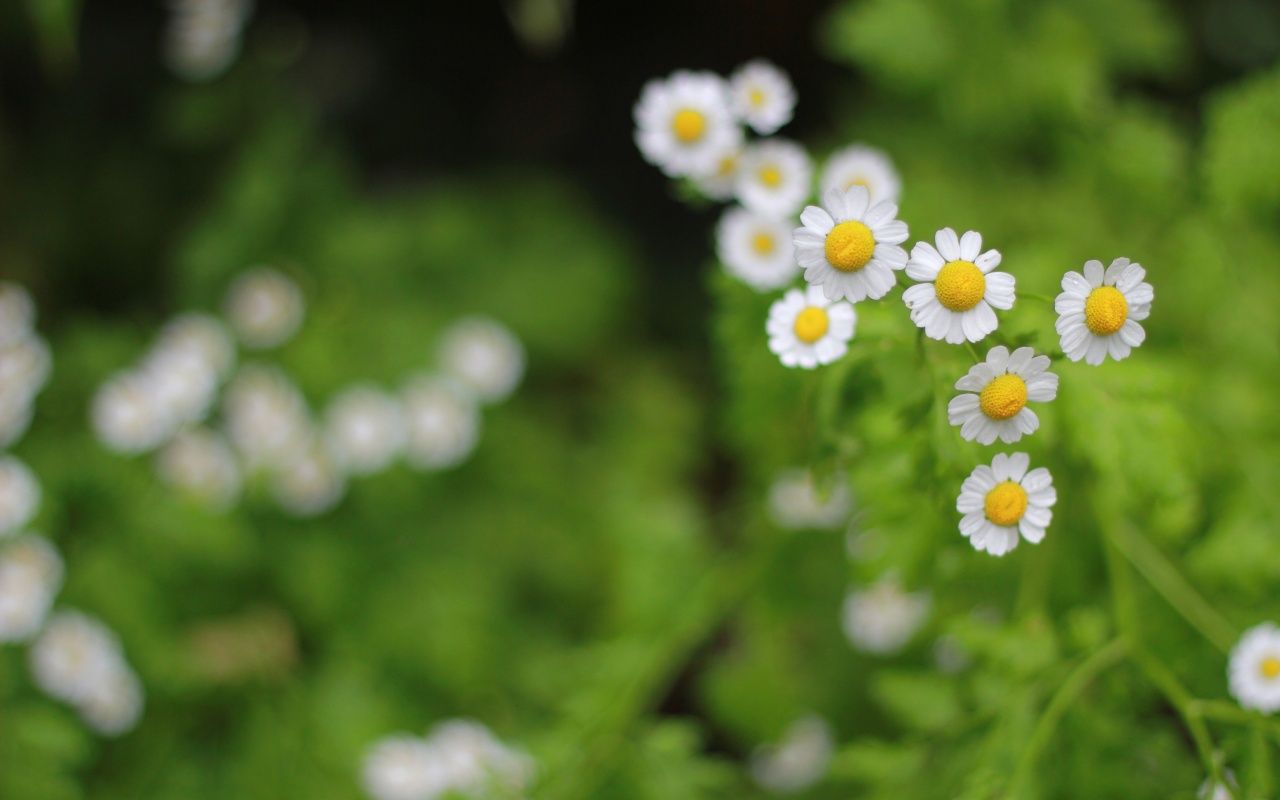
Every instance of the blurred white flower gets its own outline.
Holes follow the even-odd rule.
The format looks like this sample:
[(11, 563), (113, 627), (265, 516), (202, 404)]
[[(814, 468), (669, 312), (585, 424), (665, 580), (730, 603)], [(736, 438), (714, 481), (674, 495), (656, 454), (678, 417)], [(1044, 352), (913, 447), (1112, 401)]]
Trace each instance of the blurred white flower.
[(491, 319), (480, 317), (469, 317), (458, 321), (442, 334), (439, 350), (440, 363), (445, 372), (474, 394), (479, 401), (486, 403), (501, 401), (510, 395), (522, 380), (525, 367), (525, 354), (521, 343), (506, 327)]
[(787, 286), (799, 275), (799, 269), (794, 259), (793, 226), (788, 221), (756, 213), (734, 205), (725, 211), (717, 227), (717, 255), (728, 272), (759, 292), (771, 291)]
[(1229, 691), (1242, 707), (1256, 710), (1269, 714), (1280, 711), (1280, 629), (1274, 623), (1265, 622), (1246, 630), (1230, 654), (1228, 667)]
[(311, 423), (308, 409), (300, 392), (279, 369), (258, 364), (249, 364), (242, 367), (228, 384), (223, 396), (222, 415), (228, 437), (250, 470), (278, 466), (291, 460), (307, 446), (311, 437)]
[(376, 800), (433, 800), (450, 792), (482, 800), (491, 798), (517, 796), (532, 780), (534, 768), (532, 760), (525, 754), (502, 743), (484, 725), (468, 720), (449, 720), (436, 726), (425, 739), (403, 733), (389, 736), (374, 743), (363, 758), (362, 782), (366, 792)]
[(846, 597), (842, 617), (844, 632), (851, 643), (856, 649), (875, 654), (890, 655), (899, 651), (909, 642), (926, 619), (931, 605), (931, 598), (928, 592), (905, 593), (896, 577), (889, 575), (879, 579), (874, 585), (867, 589), (851, 591)]
[(369, 474), (385, 469), (404, 449), (407, 437), (403, 410), (400, 401), (394, 396), (368, 385), (356, 385), (343, 390), (330, 402), (325, 415), (324, 436), (329, 452), (338, 466), (349, 474), (360, 475)]
[(78, 611), (61, 611), (53, 615), (45, 628), (30, 649), (29, 658), (35, 683), (52, 696), (76, 706), (88, 701), (104, 682), (111, 680), (123, 661), (121, 646), (115, 634), (99, 621)]
[(230, 325), (243, 344), (250, 349), (267, 349), (283, 344), (295, 334), (302, 322), (304, 314), (304, 301), (301, 291), (295, 282), (277, 270), (267, 267), (258, 267), (242, 273), (232, 284), (226, 297), (225, 312)]
[(12, 456), (0, 456), (0, 536), (8, 535), (18, 531), (30, 521), (40, 506), (42, 495), (41, 487), (34, 473), (24, 464)]
[(731, 110), (727, 83), (719, 76), (709, 72), (681, 71), (673, 72), (666, 80), (652, 80), (645, 84), (640, 98), (633, 110), (636, 127), (635, 140), (645, 159), (671, 177), (702, 177), (715, 173), (725, 157), (737, 151), (741, 147), (742, 131)]
[(751, 754), (750, 770), (753, 780), (772, 793), (787, 794), (803, 791), (818, 782), (826, 772), (834, 747), (832, 733), (826, 722), (818, 716), (808, 716), (797, 720), (789, 726), (778, 743), (759, 747)]
[(871, 204), (887, 201), (897, 203), (901, 189), (900, 179), (890, 160), (885, 153), (865, 145), (856, 144), (837, 151), (829, 156), (823, 168), (820, 180), (820, 190), (822, 197), (832, 190), (843, 192), (855, 185), (864, 186), (869, 190)]
[(34, 415), (34, 408), (31, 402), (19, 396), (0, 394), (0, 449), (8, 447), (22, 437), (29, 427)]
[(362, 782), (365, 791), (376, 800), (428, 800), (438, 797), (450, 788), (451, 782), (440, 753), (424, 739), (406, 734), (396, 734), (375, 742), (366, 753), (363, 761)]
[(464, 392), (448, 381), (421, 375), (410, 380), (402, 392), (408, 433), (407, 460), (413, 466), (423, 469), (441, 469), (454, 466), (466, 459), (478, 442), (481, 421), (478, 410)]
[(242, 31), (252, 8), (252, 0), (170, 0), (170, 17), (164, 43), (164, 55), (167, 66), (178, 76), (190, 81), (210, 80), (225, 71), (240, 53)]
[(177, 489), (185, 496), (199, 504), (212, 510), (225, 510), (235, 505), (241, 495), (243, 484), (241, 468), (230, 445), (222, 435), (206, 428), (198, 427), (181, 431), (157, 454), (156, 469), (162, 481)]
[(136, 673), (121, 658), (115, 667), (94, 683), (77, 709), (90, 728), (106, 736), (117, 736), (133, 728), (141, 716), (144, 703), (144, 690)]
[(164, 430), (163, 439), (167, 440), (182, 425), (205, 419), (216, 398), (219, 382), (217, 374), (209, 363), (176, 350), (152, 351), (135, 373), (147, 388), (162, 420), (160, 427)]
[(777, 526), (790, 529), (822, 528), (836, 528), (846, 523), (852, 510), (852, 498), (843, 474), (836, 473), (823, 488), (816, 486), (812, 473), (804, 469), (788, 469), (778, 475), (769, 489), (768, 502), (770, 516)]
[(33, 301), (26, 289), (16, 283), (0, 281), (0, 348), (29, 335), (35, 325), (36, 309)]
[(15, 331), (8, 340), (0, 344), (0, 447), (6, 447), (19, 439), (26, 431), (32, 418), (34, 398), (47, 382), (51, 369), (52, 361), (48, 345), (43, 339), (29, 330), (23, 330), (15, 327)]
[(733, 198), (735, 191), (737, 176), (745, 149), (741, 144), (737, 147), (724, 153), (721, 157), (715, 170), (707, 175), (694, 178), (693, 183), (697, 189), (709, 198), (723, 201)]
[(115, 375), (99, 387), (92, 404), (91, 419), (96, 434), (101, 442), (110, 449), (123, 454), (136, 454), (154, 449), (172, 433), (172, 421), (164, 412), (150, 382), (141, 372), (122, 372)]
[(346, 479), (318, 441), (312, 441), (293, 453), (292, 457), (275, 466), (272, 482), (273, 493), (280, 506), (291, 515), (302, 517), (316, 516), (332, 509), (343, 497), (346, 491)]
[(1226, 768), (1223, 772), (1224, 783), (1213, 782), (1212, 778), (1207, 778), (1201, 785), (1196, 796), (1202, 800), (1235, 800), (1241, 796), (1239, 787), (1234, 774), (1232, 770)]
[(197, 312), (188, 312), (175, 317), (162, 330), (153, 349), (153, 355), (161, 359), (180, 358), (193, 360), (203, 365), (221, 381), (229, 376), (236, 360), (236, 346), (231, 334), (220, 320), (211, 315)]
[(729, 78), (732, 106), (738, 117), (761, 135), (770, 135), (791, 120), (796, 102), (796, 93), (787, 74), (769, 61), (762, 59), (755, 59), (739, 67)]
[(38, 633), (61, 585), (64, 571), (63, 562), (56, 549), (48, 540), (37, 536), (19, 536), (0, 548), (0, 642), (24, 641)]
[(813, 167), (810, 157), (802, 146), (789, 140), (779, 138), (759, 141), (748, 147), (742, 158), (735, 187), (736, 195), (743, 205), (759, 213), (778, 218), (792, 218), (811, 195)]

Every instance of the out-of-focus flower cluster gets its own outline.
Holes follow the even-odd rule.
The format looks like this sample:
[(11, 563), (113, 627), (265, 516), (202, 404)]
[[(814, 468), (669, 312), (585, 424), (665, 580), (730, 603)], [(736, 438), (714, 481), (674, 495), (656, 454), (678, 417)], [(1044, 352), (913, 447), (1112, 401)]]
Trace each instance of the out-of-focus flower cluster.
[(441, 470), (463, 463), (479, 441), (482, 405), (502, 401), (515, 390), (524, 375), (525, 355), (519, 340), (501, 324), (483, 317), (464, 317), (442, 334), (437, 351), (438, 372), (411, 372), (398, 392), (358, 381), (335, 393), (320, 415), (313, 413), (301, 389), (281, 367), (265, 363), (249, 362), (234, 370), (237, 340), (244, 349), (264, 350), (284, 345), (299, 331), (305, 312), (303, 295), (296, 283), (277, 270), (260, 266), (233, 280), (224, 305), (225, 322), (207, 314), (186, 313), (167, 325), (140, 364), (109, 379), (98, 391), (92, 410), (93, 425), (104, 446), (126, 455), (156, 451), (156, 470), (163, 481), (197, 503), (213, 510), (225, 510), (240, 501), (247, 480), (262, 479), (282, 509), (296, 516), (313, 516), (330, 510), (345, 496), (348, 478), (378, 473), (401, 459), (417, 470)]
[(368, 748), (364, 759), (362, 781), (365, 791), (375, 800), (428, 800), (454, 794), (474, 798), (521, 798), (534, 777), (535, 765), (528, 755), (499, 741), (487, 727), (475, 721), (456, 719), (438, 723), (425, 738), (405, 733), (392, 735), (377, 741)]

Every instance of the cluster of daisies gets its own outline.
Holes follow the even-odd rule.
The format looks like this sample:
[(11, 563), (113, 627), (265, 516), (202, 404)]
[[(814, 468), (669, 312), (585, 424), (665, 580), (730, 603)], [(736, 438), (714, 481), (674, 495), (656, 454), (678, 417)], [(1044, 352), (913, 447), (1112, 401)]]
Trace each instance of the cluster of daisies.
[(183, 79), (195, 82), (211, 80), (221, 74), (235, 61), (241, 50), (243, 29), (248, 21), (253, 5), (252, 0), (169, 0), (170, 11), (163, 44), (163, 58), (169, 69)]
[[(65, 563), (51, 540), (26, 528), (40, 509), (43, 491), (34, 472), (14, 456), (0, 453), (0, 645), (30, 643), (28, 659), (35, 684), (50, 695), (75, 707), (89, 726), (104, 735), (117, 735), (134, 727), (144, 706), (142, 684), (125, 658), (117, 636), (99, 620), (69, 608), (50, 615), (63, 581)], [(35, 307), (28, 292), (15, 284), (0, 283), (0, 451), (19, 441), (32, 420), (35, 398), (46, 381), (52, 365), (48, 347), (35, 331)]]
[(397, 393), (363, 381), (339, 390), (320, 415), (313, 414), (301, 390), (280, 367), (255, 361), (237, 367), (238, 346), (256, 352), (282, 346), (297, 334), (306, 311), (298, 284), (274, 268), (258, 267), (241, 274), (227, 292), (223, 319), (200, 313), (184, 313), (166, 325), (140, 363), (109, 378), (97, 392), (91, 413), (94, 429), (105, 447), (125, 455), (155, 452), (155, 466), (160, 479), (187, 498), (214, 511), (236, 506), (248, 480), (263, 480), (282, 509), (296, 516), (313, 516), (330, 510), (345, 496), (348, 478), (382, 472), (399, 459), (420, 470), (441, 470), (465, 461), (479, 441), (482, 406), (506, 399), (522, 380), (526, 356), (518, 339), (500, 323), (479, 316), (461, 319), (443, 333), (438, 345), (439, 373), (412, 374)]
[[(856, 303), (885, 298), (897, 285), (899, 271), (915, 282), (901, 293), (910, 318), (927, 337), (953, 344), (978, 343), (998, 328), (997, 311), (1009, 310), (1015, 302), (1015, 276), (999, 270), (1001, 253), (984, 247), (981, 234), (943, 229), (907, 252), (908, 225), (897, 218), (901, 181), (886, 155), (861, 144), (836, 152), (825, 164), (817, 184), (821, 205), (805, 205), (815, 193), (813, 161), (799, 144), (775, 138), (744, 144), (743, 124), (766, 136), (790, 119), (796, 94), (784, 72), (758, 60), (742, 67), (726, 80), (710, 73), (681, 71), (647, 84), (635, 108), (636, 140), (644, 157), (674, 177), (687, 178), (709, 198), (738, 200), (719, 222), (717, 250), (727, 270), (758, 291), (782, 290), (803, 277), (804, 288), (790, 288), (771, 306), (765, 325), (769, 347), (786, 367), (815, 368), (843, 358), (856, 331)], [(1068, 359), (1095, 365), (1124, 358), (1146, 337), (1140, 322), (1148, 316), (1154, 293), (1141, 266), (1121, 257), (1105, 269), (1099, 261), (1086, 262), (1082, 273), (1067, 272), (1055, 304), (1061, 349)], [(1054, 400), (1059, 378), (1049, 371), (1050, 358), (1029, 348), (994, 347), (954, 385), (960, 393), (948, 404), (948, 418), (966, 440), (1012, 444), (1038, 429), (1039, 420), (1028, 404)], [(1057, 496), (1046, 468), (1031, 469), (1026, 453), (998, 454), (989, 465), (979, 465), (962, 485), (957, 504), (961, 533), (978, 549), (1000, 557), (1015, 548), (1021, 538), (1034, 543), (1042, 540)]]
[(438, 723), (425, 738), (403, 732), (375, 741), (368, 749), (363, 760), (362, 785), (367, 794), (375, 800), (434, 800), (441, 797), (498, 798), (522, 798), (534, 776), (534, 762), (527, 754), (500, 741), (483, 725), (472, 720), (454, 719)]

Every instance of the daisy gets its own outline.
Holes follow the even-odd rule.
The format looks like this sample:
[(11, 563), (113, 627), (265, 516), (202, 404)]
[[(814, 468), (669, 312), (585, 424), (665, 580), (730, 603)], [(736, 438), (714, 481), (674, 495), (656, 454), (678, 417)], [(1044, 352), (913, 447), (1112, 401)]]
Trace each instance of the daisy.
[(735, 195), (737, 178), (745, 148), (740, 145), (732, 150), (724, 153), (720, 158), (715, 170), (710, 174), (692, 179), (695, 187), (708, 198), (723, 201), (732, 199)]
[(324, 434), (328, 449), (339, 467), (350, 475), (367, 475), (383, 470), (403, 451), (406, 439), (404, 412), (400, 402), (396, 397), (369, 385), (355, 385), (340, 392), (331, 402), (326, 412)]
[(291, 460), (305, 448), (311, 436), (310, 413), (299, 389), (277, 368), (251, 363), (240, 368), (228, 385), (223, 398), (222, 413), (227, 436), (249, 471), (280, 465)]
[(1274, 623), (1266, 622), (1247, 630), (1230, 653), (1228, 669), (1229, 690), (1242, 707), (1257, 710), (1268, 714), (1280, 711), (1280, 630)]
[(823, 168), (819, 186), (823, 195), (832, 190), (844, 191), (856, 184), (865, 186), (869, 192), (873, 203), (883, 201), (897, 202), (901, 191), (901, 181), (888, 156), (881, 151), (862, 144), (855, 144), (837, 151), (829, 156)]
[(1046, 371), (1051, 363), (1047, 355), (1035, 356), (1032, 347), (1021, 347), (1010, 354), (1005, 346), (989, 349), (985, 362), (974, 366), (955, 384), (955, 388), (967, 392), (953, 398), (948, 405), (949, 423), (961, 427), (960, 436), (966, 440), (975, 440), (984, 445), (992, 444), (997, 438), (1006, 443), (1016, 442), (1025, 434), (1032, 434), (1039, 426), (1038, 416), (1026, 406), (1028, 401), (1047, 402), (1056, 398), (1059, 376)]
[(728, 86), (721, 77), (709, 72), (682, 71), (674, 73), (665, 80), (651, 80), (645, 86), (633, 112), (636, 125), (635, 140), (645, 159), (672, 177), (701, 177), (715, 172), (725, 157), (740, 148), (743, 132), (731, 113)]
[(35, 304), (26, 289), (16, 283), (0, 282), (0, 346), (7, 345), (26, 337), (33, 329), (36, 317)]
[(794, 245), (791, 238), (793, 226), (785, 220), (761, 214), (736, 206), (726, 210), (717, 227), (717, 254), (727, 271), (757, 291), (764, 292), (779, 289), (791, 283), (799, 272), (794, 257)]
[(425, 800), (438, 797), (450, 789), (452, 783), (439, 752), (423, 738), (407, 734), (395, 734), (374, 742), (363, 758), (362, 783), (366, 793), (376, 800)]
[(902, 270), (907, 264), (907, 252), (899, 246), (908, 236), (907, 224), (896, 219), (897, 206), (888, 200), (871, 205), (867, 187), (855, 185), (844, 191), (832, 190), (824, 195), (824, 207), (808, 206), (801, 215), (802, 226), (794, 231), (798, 263), (805, 268), (804, 279), (815, 286), (821, 286), (827, 298), (834, 300), (844, 298), (853, 302), (883, 297), (897, 282), (892, 270)]
[(811, 194), (813, 165), (805, 149), (792, 141), (781, 139), (768, 139), (749, 147), (742, 158), (735, 185), (736, 196), (747, 207), (762, 214), (778, 217), (791, 217), (797, 212)]
[(12, 534), (22, 529), (34, 516), (40, 507), (42, 496), (41, 486), (33, 472), (19, 460), (11, 456), (0, 456), (0, 537)]
[(472, 399), (452, 381), (430, 377), (417, 377), (412, 379), (402, 392), (408, 436), (406, 458), (412, 466), (422, 469), (442, 469), (456, 466), (467, 458), (478, 443), (481, 424), (480, 414)]
[(525, 352), (518, 338), (507, 328), (495, 320), (483, 317), (469, 317), (458, 321), (442, 334), (438, 352), (441, 366), (447, 374), (472, 393), (475, 399), (484, 403), (498, 402), (508, 397), (522, 381), (525, 368)]
[(63, 611), (53, 615), (44, 630), (29, 650), (29, 661), (36, 684), (51, 696), (77, 706), (89, 700), (102, 682), (110, 679), (123, 661), (121, 645), (115, 634), (97, 619), (76, 611)]
[(152, 450), (164, 442), (172, 432), (173, 422), (166, 413), (146, 376), (138, 372), (120, 372), (101, 385), (96, 393), (91, 406), (91, 419), (94, 430), (100, 442), (109, 449), (122, 454), (134, 454)]
[(860, 651), (882, 655), (890, 655), (898, 652), (911, 640), (927, 618), (931, 605), (931, 598), (928, 592), (906, 593), (902, 588), (897, 578), (891, 575), (882, 578), (873, 586), (867, 589), (850, 591), (843, 606), (842, 621), (844, 631), (851, 644)]
[(803, 290), (793, 288), (771, 306), (766, 328), (769, 338), (769, 350), (779, 356), (784, 366), (811, 369), (821, 364), (828, 364), (842, 357), (848, 350), (848, 342), (853, 338), (856, 319), (856, 312), (851, 304), (827, 299), (821, 288), (815, 285)]
[(787, 794), (800, 792), (818, 782), (826, 772), (834, 749), (833, 735), (829, 725), (820, 717), (812, 715), (794, 721), (783, 734), (779, 743), (757, 747), (752, 753), (750, 760), (750, 773), (757, 783), (770, 792)]
[(990, 466), (980, 464), (963, 483), (957, 502), (957, 510), (964, 515), (958, 528), (976, 549), (999, 557), (1017, 547), (1019, 534), (1033, 544), (1041, 541), (1052, 516), (1050, 509), (1056, 501), (1056, 494), (1049, 471), (1042, 467), (1028, 472), (1029, 456), (1024, 453), (996, 454)]
[(0, 642), (24, 641), (35, 635), (43, 625), (45, 618), (62, 583), (64, 569), (61, 557), (49, 541), (39, 536), (21, 536), (10, 541), (0, 552)]
[(90, 728), (101, 734), (112, 737), (121, 735), (134, 727), (141, 716), (144, 703), (143, 687), (137, 675), (122, 659), (116, 667), (91, 686), (89, 693), (78, 708), (82, 718)]
[(991, 271), (1000, 264), (1001, 256), (996, 250), (981, 251), (982, 239), (979, 233), (969, 230), (959, 240), (952, 229), (944, 228), (936, 233), (937, 248), (926, 242), (917, 242), (906, 266), (907, 276), (922, 282), (904, 290), (903, 300), (911, 311), (911, 319), (931, 338), (957, 344), (967, 341), (977, 342), (996, 329), (998, 323), (992, 307), (1007, 311), (1013, 305), (1015, 280), (1011, 274)]
[(500, 790), (499, 797), (516, 793), (532, 781), (534, 770), (533, 760), (526, 754), (501, 742), (484, 724), (469, 719), (450, 719), (435, 725), (427, 739), (428, 744), (435, 748), (446, 767), (452, 787), (463, 794), (474, 797), (491, 796), (495, 788)]
[(1147, 318), (1153, 298), (1153, 286), (1143, 281), (1146, 269), (1126, 258), (1116, 258), (1104, 272), (1101, 262), (1096, 260), (1085, 262), (1083, 275), (1072, 271), (1067, 272), (1062, 281), (1063, 292), (1055, 299), (1055, 310), (1060, 315), (1055, 327), (1060, 336), (1060, 347), (1071, 361), (1083, 360), (1090, 365), (1101, 365), (1108, 354), (1115, 361), (1126, 359), (1132, 348), (1138, 346), (1145, 340), (1145, 332), (1139, 322)]
[(796, 102), (796, 93), (787, 74), (772, 63), (762, 59), (755, 59), (739, 67), (729, 78), (732, 107), (738, 118), (762, 135), (769, 135), (791, 120)]
[(240, 464), (230, 444), (221, 434), (203, 427), (196, 427), (181, 431), (158, 453), (155, 470), (162, 481), (178, 490), (184, 496), (209, 510), (220, 511), (232, 508), (241, 496), (243, 480)]
[(347, 479), (317, 440), (305, 445), (293, 453), (291, 458), (279, 465), (273, 477), (272, 489), (277, 502), (286, 513), (296, 517), (314, 517), (330, 510), (339, 503), (346, 493)]
[(152, 357), (162, 360), (188, 360), (197, 362), (215, 374), (219, 382), (228, 377), (235, 363), (236, 357), (235, 342), (224, 324), (217, 318), (207, 314), (191, 312), (179, 315), (166, 324), (160, 334), (152, 352)]
[(265, 349), (278, 346), (289, 340), (301, 325), (304, 314), (304, 303), (301, 291), (295, 282), (277, 270), (267, 267), (258, 267), (243, 273), (235, 279), (228, 291), (225, 304), (225, 314), (232, 328), (245, 346), (251, 349)]
[(853, 505), (852, 497), (843, 473), (837, 473), (819, 490), (811, 471), (806, 469), (787, 469), (777, 476), (768, 490), (768, 506), (770, 518), (780, 527), (790, 529), (827, 529), (839, 527), (848, 521)]

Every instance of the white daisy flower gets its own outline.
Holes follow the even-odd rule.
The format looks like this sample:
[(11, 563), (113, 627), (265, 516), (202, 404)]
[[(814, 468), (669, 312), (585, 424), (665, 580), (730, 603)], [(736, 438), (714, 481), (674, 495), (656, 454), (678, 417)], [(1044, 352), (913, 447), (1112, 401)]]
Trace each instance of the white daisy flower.
[(974, 366), (956, 383), (955, 388), (967, 392), (953, 398), (948, 405), (948, 419), (951, 425), (961, 426), (960, 434), (963, 439), (989, 446), (998, 438), (1005, 443), (1012, 443), (1038, 429), (1039, 421), (1035, 413), (1025, 405), (1029, 402), (1047, 402), (1055, 399), (1058, 386), (1058, 376), (1047, 371), (1050, 365), (1049, 356), (1035, 356), (1032, 347), (1020, 347), (1011, 354), (1005, 346), (997, 346), (988, 351), (985, 362)]
[(438, 352), (440, 365), (447, 374), (473, 393), (476, 399), (485, 403), (498, 402), (508, 397), (520, 383), (525, 371), (525, 352), (518, 338), (506, 327), (494, 320), (482, 317), (469, 317), (458, 321), (442, 334)]
[(6, 346), (28, 336), (34, 328), (36, 317), (36, 308), (33, 300), (25, 288), (13, 282), (0, 282), (0, 347)]
[(828, 724), (820, 717), (812, 715), (795, 720), (786, 730), (777, 744), (758, 747), (751, 753), (750, 770), (753, 779), (763, 788), (773, 793), (788, 794), (803, 791), (818, 782), (826, 773), (834, 748), (833, 734)]
[(345, 476), (319, 442), (312, 442), (292, 453), (290, 457), (278, 465), (273, 475), (272, 488), (274, 496), (283, 510), (296, 517), (312, 517), (325, 513), (337, 505), (345, 495), (347, 486)]
[(231, 326), (244, 345), (251, 349), (264, 349), (276, 347), (288, 341), (300, 327), (304, 314), (304, 301), (301, 291), (295, 282), (277, 270), (267, 267), (258, 267), (242, 273), (232, 284), (226, 297), (225, 314)]
[(52, 360), (48, 344), (40, 337), (28, 332), (0, 345), (0, 396), (12, 396), (28, 403), (43, 388), (51, 372)]
[(427, 377), (418, 377), (411, 380), (402, 393), (408, 432), (406, 459), (412, 466), (422, 469), (443, 469), (457, 465), (468, 457), (478, 442), (481, 422), (479, 411), (466, 394), (450, 381)]
[(802, 228), (797, 228), (794, 235), (797, 261), (805, 270), (805, 281), (822, 288), (829, 300), (844, 298), (853, 302), (883, 297), (897, 282), (892, 271), (904, 269), (907, 262), (907, 253), (900, 245), (908, 236), (907, 224), (896, 219), (897, 206), (888, 200), (871, 205), (867, 187), (856, 185), (843, 192), (832, 190), (824, 195), (824, 207), (808, 206), (801, 215)]
[(101, 443), (109, 449), (122, 454), (133, 454), (150, 451), (165, 441), (172, 434), (173, 422), (153, 390), (154, 386), (143, 374), (136, 372), (123, 372), (117, 374), (100, 386), (92, 402), (91, 419), (94, 430)]
[(895, 575), (885, 575), (869, 588), (851, 591), (845, 599), (842, 614), (843, 629), (853, 647), (861, 651), (881, 655), (891, 655), (900, 651), (915, 635), (927, 618), (931, 607), (931, 595), (927, 592), (906, 593)]
[(241, 368), (229, 383), (223, 397), (222, 412), (227, 436), (250, 470), (281, 465), (289, 461), (310, 443), (311, 425), (309, 412), (300, 392), (279, 369), (258, 364), (248, 364)]
[(737, 116), (759, 134), (767, 136), (773, 133), (791, 120), (796, 102), (796, 92), (787, 74), (772, 63), (762, 59), (755, 59), (739, 67), (729, 78), (729, 83), (733, 109)]
[(997, 454), (990, 465), (978, 465), (963, 483), (957, 502), (957, 510), (964, 515), (959, 526), (960, 531), (976, 549), (1000, 556), (1013, 550), (1018, 544), (1019, 534), (1033, 544), (1041, 541), (1052, 516), (1051, 509), (1057, 498), (1049, 471), (1043, 467), (1028, 471), (1030, 458), (1026, 453), (1015, 453), (1011, 455)]
[(722, 155), (714, 171), (706, 175), (692, 179), (695, 186), (702, 194), (711, 199), (723, 201), (731, 199), (735, 196), (737, 178), (745, 148), (741, 145)]
[(846, 523), (852, 510), (852, 497), (843, 474), (837, 473), (820, 489), (816, 486), (812, 472), (806, 469), (790, 469), (782, 472), (775, 478), (768, 492), (768, 508), (771, 519), (780, 527), (790, 529), (826, 529), (838, 527)]
[(362, 770), (362, 784), (365, 791), (375, 800), (427, 800), (438, 797), (450, 789), (451, 782), (447, 769), (438, 751), (422, 738), (406, 734), (395, 734), (375, 742), (364, 755)]
[(766, 326), (769, 350), (779, 356), (784, 366), (810, 369), (833, 362), (844, 356), (848, 349), (848, 342), (853, 338), (856, 321), (856, 312), (851, 304), (828, 299), (820, 286), (812, 285), (803, 290), (790, 289), (783, 298), (772, 304)]
[(1145, 269), (1126, 258), (1118, 258), (1104, 271), (1100, 261), (1090, 260), (1084, 266), (1084, 274), (1068, 271), (1062, 281), (1063, 292), (1055, 299), (1055, 310), (1060, 315), (1055, 327), (1060, 336), (1060, 347), (1071, 361), (1083, 360), (1090, 365), (1101, 365), (1108, 355), (1116, 361), (1126, 358), (1133, 347), (1139, 346), (1145, 340), (1145, 330), (1138, 323), (1148, 317), (1153, 299), (1153, 287), (1144, 281)]
[(34, 407), (28, 398), (17, 395), (8, 395), (0, 393), (0, 449), (8, 447), (20, 439), (29, 427), (34, 415)]
[(832, 153), (826, 161), (821, 174), (819, 186), (824, 197), (831, 190), (844, 191), (855, 185), (865, 186), (869, 192), (872, 203), (887, 201), (897, 203), (901, 192), (901, 181), (891, 161), (884, 152), (862, 144), (855, 144)]
[(927, 242), (918, 242), (913, 248), (906, 270), (908, 277), (923, 282), (904, 290), (903, 300), (911, 311), (911, 319), (931, 338), (954, 344), (979, 341), (997, 328), (998, 323), (993, 308), (1004, 310), (1011, 308), (1014, 302), (1015, 279), (1011, 274), (991, 271), (1001, 262), (1000, 252), (993, 250), (981, 252), (982, 239), (979, 233), (970, 230), (958, 239), (953, 229), (945, 228), (936, 233), (937, 248)]
[(186, 352), (173, 349), (152, 351), (135, 373), (146, 386), (158, 410), (160, 418), (156, 423), (161, 439), (167, 440), (182, 424), (200, 421), (206, 417), (217, 396), (219, 379), (211, 364)]
[(152, 357), (167, 360), (173, 358), (196, 361), (213, 373), (220, 382), (229, 376), (236, 360), (236, 346), (231, 334), (220, 320), (212, 315), (195, 312), (188, 312), (175, 317), (162, 330), (152, 352)]
[(20, 536), (7, 543), (0, 551), (0, 643), (27, 640), (39, 631), (61, 585), (64, 571), (63, 562), (56, 549), (48, 540), (37, 536)]
[(728, 272), (759, 292), (772, 291), (791, 284), (799, 271), (794, 259), (793, 226), (787, 221), (734, 206), (726, 210), (717, 227), (717, 251), (719, 259)]
[(778, 217), (792, 217), (811, 195), (813, 165), (803, 147), (789, 140), (775, 138), (760, 141), (747, 148), (737, 174), (735, 193), (743, 205), (762, 214)]
[(1280, 711), (1280, 629), (1274, 623), (1265, 622), (1247, 630), (1230, 653), (1228, 667), (1229, 691), (1242, 707), (1269, 714)]
[(252, 0), (171, 0), (169, 22), (164, 41), (164, 58), (169, 69), (182, 78), (194, 82), (210, 80), (223, 73), (234, 61), (240, 52), (242, 31), (252, 8)]
[(229, 443), (221, 434), (203, 427), (182, 430), (158, 453), (155, 468), (162, 481), (174, 487), (191, 500), (211, 510), (220, 511), (232, 508), (240, 498), (243, 486), (243, 475), (237, 458)]
[(124, 660), (119, 640), (114, 633), (98, 620), (80, 612), (67, 610), (54, 614), (29, 651), (29, 659), (33, 677), (37, 685), (51, 696), (77, 706), (89, 701), (104, 683), (112, 679)]
[(325, 415), (324, 436), (329, 451), (340, 468), (351, 475), (367, 475), (383, 470), (403, 451), (407, 438), (403, 407), (397, 398), (370, 385), (355, 385), (340, 392), (330, 403)]
[(636, 127), (635, 140), (645, 159), (672, 177), (698, 177), (715, 173), (725, 157), (741, 147), (742, 131), (731, 111), (727, 84), (721, 77), (709, 72), (682, 71), (674, 73), (665, 80), (651, 80), (644, 87), (634, 110)]
[(34, 516), (39, 509), (42, 497), (41, 487), (34, 473), (24, 464), (13, 456), (0, 456), (0, 537), (12, 534), (22, 529)]
[(503, 790), (503, 797), (532, 783), (534, 763), (526, 754), (503, 743), (484, 725), (472, 720), (454, 719), (438, 723), (427, 738), (428, 744), (436, 748), (446, 768), (452, 787), (464, 794), (475, 797), (489, 796), (494, 788)]
[(144, 702), (144, 691), (138, 675), (121, 659), (114, 669), (92, 685), (87, 695), (78, 707), (81, 716), (89, 727), (100, 734), (113, 737), (121, 735), (135, 727), (142, 714)]

